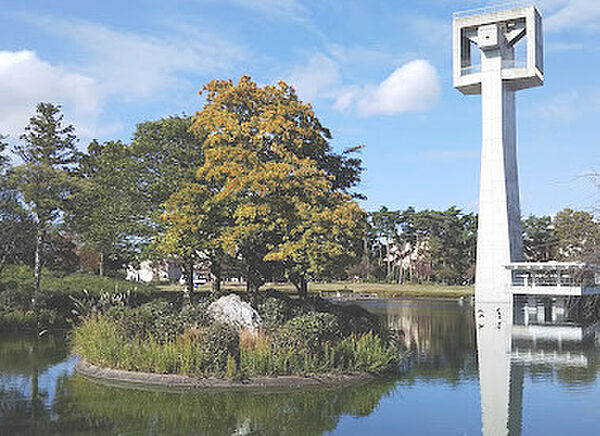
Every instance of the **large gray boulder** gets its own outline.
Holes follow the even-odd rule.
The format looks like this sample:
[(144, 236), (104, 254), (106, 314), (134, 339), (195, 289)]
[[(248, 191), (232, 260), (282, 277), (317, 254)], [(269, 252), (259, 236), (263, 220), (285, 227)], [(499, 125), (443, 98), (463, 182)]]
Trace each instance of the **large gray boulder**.
[(217, 322), (231, 326), (238, 330), (246, 329), (256, 334), (257, 329), (262, 323), (262, 319), (258, 313), (249, 303), (242, 301), (238, 295), (231, 294), (220, 298), (211, 304), (208, 308), (208, 313), (211, 318)]

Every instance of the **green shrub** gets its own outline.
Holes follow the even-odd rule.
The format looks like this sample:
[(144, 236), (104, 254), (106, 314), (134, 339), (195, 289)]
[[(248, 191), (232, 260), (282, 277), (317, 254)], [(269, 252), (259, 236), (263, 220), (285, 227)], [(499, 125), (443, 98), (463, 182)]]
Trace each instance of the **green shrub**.
[(263, 302), (258, 305), (258, 311), (263, 321), (263, 327), (269, 330), (273, 330), (291, 318), (292, 307), (290, 303), (282, 298), (268, 297)]
[(341, 335), (338, 320), (334, 314), (328, 313), (312, 313), (296, 317), (284, 324), (279, 331), (279, 341), (282, 346), (286, 347), (299, 348), (311, 351), (315, 351), (319, 349), (322, 343), (336, 341)]
[[(80, 292), (86, 289), (90, 294), (99, 295), (106, 292), (113, 293), (123, 293), (128, 292), (135, 293), (151, 293), (156, 291), (155, 287), (149, 284), (129, 281), (83, 273), (77, 273), (65, 275), (61, 273), (44, 269), (42, 275), (42, 279), (40, 285), (41, 290), (64, 293)], [(4, 289), (32, 290), (34, 287), (34, 274), (32, 269), (25, 266), (7, 265), (3, 270), (0, 279), (0, 283)]]
[(211, 325), (212, 321), (207, 314), (207, 302), (186, 305), (182, 308), (180, 304), (159, 299), (150, 302), (134, 308), (123, 306), (114, 306), (106, 311), (106, 315), (116, 323), (126, 337), (140, 336), (144, 338), (150, 335), (160, 341), (174, 340), (177, 335), (182, 333), (187, 329), (192, 329)]
[[(372, 331), (383, 333), (382, 327), (377, 316), (356, 305), (340, 305), (329, 302), (319, 297), (312, 296), (305, 299), (293, 299), (283, 293), (272, 290), (259, 293), (257, 309), (263, 320), (265, 328), (271, 332), (293, 318), (314, 313), (326, 313), (333, 314), (337, 319), (340, 331), (345, 336), (365, 333)], [(247, 298), (244, 294), (240, 294), (242, 298)]]
[[(41, 284), (41, 290), (35, 294), (33, 271), (25, 266), (8, 265), (3, 270), (0, 280), (0, 328), (36, 328), (40, 329), (68, 327), (81, 316), (85, 316), (91, 312), (104, 311), (113, 306), (120, 304), (119, 299), (126, 297), (126, 305), (139, 306), (158, 297), (176, 299), (180, 296), (176, 293), (163, 293), (148, 285), (85, 274), (64, 275), (44, 269)], [(23, 314), (33, 313), (32, 317)]]

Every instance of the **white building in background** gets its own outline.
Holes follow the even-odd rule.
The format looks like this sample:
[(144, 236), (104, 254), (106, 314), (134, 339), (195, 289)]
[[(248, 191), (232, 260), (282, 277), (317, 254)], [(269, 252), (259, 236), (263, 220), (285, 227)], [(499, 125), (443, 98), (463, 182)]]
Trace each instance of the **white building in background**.
[[(126, 280), (148, 283), (153, 282), (161, 282), (178, 283), (182, 285), (186, 284), (184, 273), (181, 267), (172, 259), (157, 261), (144, 260), (140, 263), (139, 267), (135, 267), (131, 264), (127, 266), (126, 275)], [(211, 282), (213, 278), (206, 264), (194, 265), (194, 285), (197, 286)], [(226, 285), (228, 283), (235, 284), (244, 284), (245, 282), (243, 277), (231, 275), (223, 276), (223, 281)]]
[(138, 281), (146, 283), (155, 282), (171, 282), (178, 281), (181, 279), (183, 272), (176, 263), (172, 261), (154, 262), (147, 260), (141, 262), (139, 267), (137, 268), (132, 265), (127, 265), (126, 280), (134, 281)]

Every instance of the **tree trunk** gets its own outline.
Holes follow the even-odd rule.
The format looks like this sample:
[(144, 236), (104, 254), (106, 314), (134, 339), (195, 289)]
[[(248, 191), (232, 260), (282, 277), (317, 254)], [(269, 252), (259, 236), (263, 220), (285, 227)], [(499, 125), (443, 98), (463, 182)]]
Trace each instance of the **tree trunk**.
[(370, 274), (371, 268), (370, 256), (370, 252), (368, 242), (368, 238), (365, 236), (363, 239), (363, 254), (366, 261), (365, 264), (365, 275), (364, 279), (368, 279)]
[(246, 278), (247, 282), (246, 287), (246, 291), (256, 294), (263, 283), (262, 278), (259, 272), (255, 269), (249, 266), (248, 266), (246, 270)]
[(387, 280), (391, 280), (391, 268), (390, 249), (390, 245), (389, 240), (386, 240), (386, 261), (387, 265), (386, 272), (386, 278)]
[(99, 263), (99, 276), (102, 277), (104, 276), (104, 253), (102, 252), (100, 252)]
[(404, 265), (403, 267), (402, 257), (401, 259), (399, 269), (399, 277), (398, 282), (399, 284), (403, 284), (404, 274)]
[(307, 297), (308, 293), (308, 284), (304, 276), (302, 275), (295, 275), (291, 277), (290, 278), (297, 291), (299, 296), (301, 299), (305, 299)]
[(301, 298), (305, 300), (308, 295), (308, 284), (304, 276), (303, 275), (300, 279), (300, 291), (299, 293)]
[(215, 276), (215, 277), (211, 286), (212, 288), (212, 292), (216, 294), (219, 294), (221, 291), (221, 278)]
[(183, 300), (184, 298), (184, 305), (189, 303), (191, 295), (194, 289), (194, 264), (192, 260), (188, 259), (184, 268), (184, 272), (185, 276), (186, 286), (184, 289)]
[(221, 292), (221, 286), (222, 274), (220, 266), (216, 260), (211, 266), (211, 273), (213, 276), (213, 281), (211, 285), (212, 291), (213, 293), (218, 294)]
[(43, 232), (39, 225), (38, 225), (36, 237), (35, 258), (34, 272), (35, 274), (35, 292), (39, 292), (42, 272), (42, 262), (43, 236)]

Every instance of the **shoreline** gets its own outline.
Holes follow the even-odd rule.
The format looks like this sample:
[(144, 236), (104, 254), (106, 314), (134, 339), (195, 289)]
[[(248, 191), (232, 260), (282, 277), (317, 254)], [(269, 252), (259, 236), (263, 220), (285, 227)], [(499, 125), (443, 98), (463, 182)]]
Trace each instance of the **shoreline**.
[(96, 366), (82, 359), (75, 364), (75, 372), (88, 379), (113, 386), (147, 390), (184, 391), (285, 391), (298, 388), (309, 389), (357, 385), (385, 379), (385, 376), (378, 377), (367, 373), (343, 374), (327, 374), (316, 376), (262, 376), (239, 380), (212, 377), (204, 378), (173, 374), (161, 374), (122, 370)]

